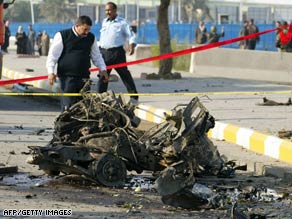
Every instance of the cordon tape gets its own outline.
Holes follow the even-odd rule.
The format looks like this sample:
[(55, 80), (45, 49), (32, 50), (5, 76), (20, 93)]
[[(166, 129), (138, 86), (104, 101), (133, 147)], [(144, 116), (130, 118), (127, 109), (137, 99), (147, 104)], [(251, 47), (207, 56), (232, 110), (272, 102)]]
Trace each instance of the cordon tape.
[[(123, 67), (132, 65), (137, 64), (164, 59), (166, 59), (183, 55), (190, 54), (190, 53), (202, 51), (214, 48), (221, 46), (230, 44), (244, 40), (256, 37), (265, 34), (273, 32), (279, 28), (275, 28), (273, 29), (272, 29), (256, 33), (245, 36), (235, 38), (219, 42), (211, 43), (212, 44), (203, 45), (192, 48), (187, 49), (161, 55), (142, 59), (134, 61), (117, 64), (113, 65), (107, 66), (107, 69), (110, 69)], [(43, 80), (47, 79), (47, 75), (44, 76), (30, 77), (29, 77), (21, 79), (11, 80), (0, 80), (0, 86), (4, 86), (5, 85), (22, 83), (39, 80)], [(89, 69), (90, 72), (94, 72), (99, 70), (99, 68), (93, 68)]]

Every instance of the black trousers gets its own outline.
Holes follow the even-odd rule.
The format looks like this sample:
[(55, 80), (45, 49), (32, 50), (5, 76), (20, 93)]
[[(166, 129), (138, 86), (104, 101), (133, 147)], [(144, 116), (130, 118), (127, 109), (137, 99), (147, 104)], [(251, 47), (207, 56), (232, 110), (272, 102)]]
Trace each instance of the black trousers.
[[(79, 77), (66, 76), (58, 78), (60, 79), (60, 88), (62, 93), (79, 93), (80, 91), (83, 87), (87, 79), (80, 78), (80, 77)], [(64, 111), (71, 106), (82, 99), (82, 97), (78, 96), (62, 96), (61, 99), (61, 109), (62, 113)]]
[(255, 50), (256, 46), (256, 44), (257, 42), (253, 40), (250, 40), (248, 44), (248, 49), (251, 50)]
[[(121, 47), (116, 47), (118, 48), (106, 49), (100, 48), (100, 50), (106, 65), (108, 66), (110, 65), (122, 63), (126, 62), (126, 57), (125, 50)], [(129, 94), (130, 93), (138, 93), (133, 79), (132, 76), (127, 67), (122, 67), (120, 68), (115, 68), (126, 88)], [(99, 80), (98, 87), (99, 93), (106, 92), (108, 87), (108, 82), (106, 82), (106, 83), (101, 80)], [(110, 70), (107, 70), (108, 75), (110, 75), (112, 69), (108, 69)], [(138, 99), (138, 96), (131, 96), (131, 98), (136, 99)]]

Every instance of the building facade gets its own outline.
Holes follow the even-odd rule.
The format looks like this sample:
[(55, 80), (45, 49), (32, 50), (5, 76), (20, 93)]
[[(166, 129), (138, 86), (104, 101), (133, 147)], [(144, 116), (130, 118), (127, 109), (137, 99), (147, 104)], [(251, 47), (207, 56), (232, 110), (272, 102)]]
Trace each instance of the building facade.
[[(212, 19), (203, 17), (206, 22), (214, 22), (220, 24), (235, 23), (240, 23), (244, 20), (254, 18), (257, 23), (273, 23), (278, 20), (285, 20), (289, 22), (292, 20), (292, 0), (200, 0), (171, 0), (171, 4), (169, 8), (169, 21), (172, 23), (190, 23), (197, 22), (200, 17), (196, 19), (196, 17), (192, 19), (186, 16), (186, 4), (189, 4), (194, 10), (189, 12), (194, 14), (198, 13), (198, 4), (204, 4), (208, 6), (209, 12)], [(130, 21), (135, 21), (139, 23), (150, 22), (156, 22), (157, 16), (157, 9), (160, 3), (160, 0), (115, 0), (119, 7), (119, 14), (124, 17), (125, 17)], [(104, 6), (108, 0), (85, 0), (78, 4), (78, 13), (91, 15), (93, 19), (97, 22), (101, 21), (104, 17)]]

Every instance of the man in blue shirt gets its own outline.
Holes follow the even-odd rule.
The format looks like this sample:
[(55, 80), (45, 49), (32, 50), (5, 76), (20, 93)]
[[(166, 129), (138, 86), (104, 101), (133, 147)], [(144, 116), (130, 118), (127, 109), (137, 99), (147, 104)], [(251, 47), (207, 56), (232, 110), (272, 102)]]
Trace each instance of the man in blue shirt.
[[(102, 26), (100, 32), (100, 42), (99, 40), (100, 51), (107, 66), (126, 62), (126, 54), (124, 48), (127, 38), (129, 42), (129, 55), (132, 55), (136, 46), (135, 35), (127, 21), (123, 17), (118, 16), (117, 11), (117, 5), (112, 2), (108, 2), (105, 7), (105, 13), (107, 17), (103, 21)], [(129, 93), (137, 93), (136, 87), (132, 76), (127, 67), (123, 67), (119, 68), (115, 68), (126, 88)], [(99, 82), (99, 92), (101, 93), (107, 91), (108, 86), (108, 82), (101, 79)], [(131, 96), (131, 102), (138, 102), (138, 96)], [(107, 70), (109, 76), (111, 69)]]

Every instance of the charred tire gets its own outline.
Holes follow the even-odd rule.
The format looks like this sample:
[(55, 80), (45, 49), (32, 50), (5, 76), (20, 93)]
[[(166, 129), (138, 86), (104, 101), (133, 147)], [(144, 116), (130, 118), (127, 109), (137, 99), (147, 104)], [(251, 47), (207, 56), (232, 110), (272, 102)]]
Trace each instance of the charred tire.
[(119, 187), (123, 185), (124, 185), (126, 179), (127, 173), (126, 167), (123, 161), (119, 158), (111, 153), (108, 153), (102, 156), (101, 156), (99, 160), (94, 161), (91, 163), (89, 168), (93, 178), (99, 182), (101, 184), (105, 186), (112, 187)]

